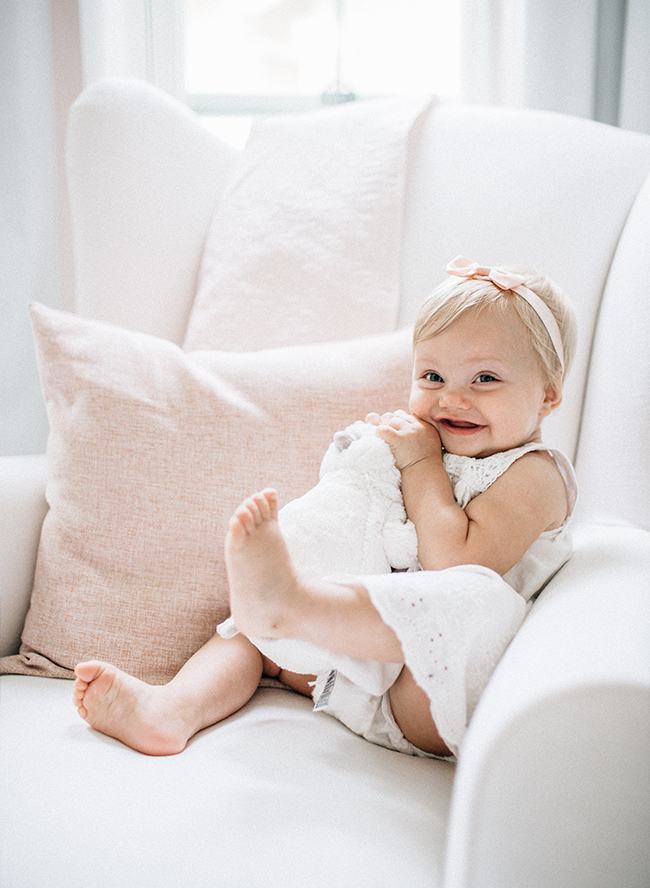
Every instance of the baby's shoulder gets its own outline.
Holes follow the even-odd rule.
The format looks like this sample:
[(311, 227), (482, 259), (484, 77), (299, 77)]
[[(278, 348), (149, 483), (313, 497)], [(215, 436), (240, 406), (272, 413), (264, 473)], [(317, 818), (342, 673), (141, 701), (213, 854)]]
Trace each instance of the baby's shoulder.
[(516, 469), (521, 472), (533, 474), (543, 479), (556, 481), (562, 487), (572, 487), (575, 479), (575, 475), (570, 462), (564, 454), (545, 445), (540, 442), (525, 445), (505, 454), (511, 454), (508, 464), (509, 469)]
[(556, 479), (563, 485), (562, 477), (556, 461), (552, 453), (545, 449), (531, 449), (519, 455), (509, 463), (506, 470), (510, 475), (517, 474), (534, 476), (544, 480), (549, 480)]
[(569, 496), (565, 479), (553, 454), (545, 449), (531, 449), (517, 457), (494, 483), (494, 493), (503, 493), (507, 488), (511, 496), (520, 500), (524, 499), (536, 501), (540, 505), (545, 502), (550, 518), (547, 530), (561, 525), (566, 518), (570, 508)]

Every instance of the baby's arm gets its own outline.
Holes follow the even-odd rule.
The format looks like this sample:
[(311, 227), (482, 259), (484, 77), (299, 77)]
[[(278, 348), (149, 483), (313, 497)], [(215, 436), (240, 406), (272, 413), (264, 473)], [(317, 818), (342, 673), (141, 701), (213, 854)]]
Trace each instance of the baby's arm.
[(442, 450), (437, 432), (432, 426), (402, 412), (382, 417), (383, 422), (378, 429), (378, 435), (390, 444), (402, 474), (402, 489), (406, 511), (417, 530), (419, 562), (425, 570), (437, 570), (460, 564), (482, 564), (502, 575), (515, 565), (542, 531), (560, 525), (566, 516), (567, 500), (565, 485), (552, 458), (543, 452), (532, 452), (520, 458), (483, 493), (474, 498), (463, 511), (455, 501), (450, 481), (442, 461)]

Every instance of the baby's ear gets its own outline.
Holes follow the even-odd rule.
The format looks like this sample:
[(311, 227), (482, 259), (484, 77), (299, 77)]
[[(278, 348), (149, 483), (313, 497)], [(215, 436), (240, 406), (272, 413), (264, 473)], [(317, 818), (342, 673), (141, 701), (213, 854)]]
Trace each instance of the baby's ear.
[(546, 383), (544, 390), (544, 396), (542, 404), (541, 415), (543, 417), (547, 416), (561, 404), (562, 400), (562, 379), (560, 374), (557, 374), (552, 380)]

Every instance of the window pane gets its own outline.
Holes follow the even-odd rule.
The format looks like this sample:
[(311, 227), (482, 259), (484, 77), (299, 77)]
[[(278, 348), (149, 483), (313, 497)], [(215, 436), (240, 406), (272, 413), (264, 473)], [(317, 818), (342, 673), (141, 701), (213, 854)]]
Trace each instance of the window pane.
[(320, 94), (335, 75), (336, 45), (336, 27), (335, 4), (328, 0), (207, 0), (186, 0), (186, 92), (192, 93), (240, 94), (249, 95)]
[(449, 97), (457, 97), (460, 92), (460, 0), (349, 0), (343, 4), (341, 51), (341, 75), (343, 82), (358, 94), (382, 95), (401, 94), (435, 93)]
[(342, 91), (349, 89), (358, 95), (381, 95), (430, 92), (452, 97), (460, 92), (460, 0), (339, 0), (229, 0), (186, 0), (186, 91), (191, 94), (252, 95), (318, 95), (335, 86), (340, 76)]

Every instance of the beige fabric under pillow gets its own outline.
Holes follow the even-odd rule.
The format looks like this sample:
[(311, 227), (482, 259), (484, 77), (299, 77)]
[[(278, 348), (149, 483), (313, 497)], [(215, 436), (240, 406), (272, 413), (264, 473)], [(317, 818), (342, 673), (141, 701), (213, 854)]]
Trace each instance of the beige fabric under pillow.
[(228, 616), (228, 598), (223, 555), (224, 536), (230, 514), (245, 496), (266, 485), (278, 487), (281, 504), (302, 494), (317, 482), (319, 464), (334, 432), (372, 410), (383, 411), (407, 406), (410, 383), (411, 332), (407, 330), (346, 342), (282, 348), (247, 354), (204, 351), (187, 354), (169, 342), (37, 305), (32, 307), (32, 322), (51, 431), (48, 447), (50, 474), (47, 496), (50, 508), (43, 526), (30, 609), (25, 625), (20, 654), (0, 661), (0, 671), (70, 677), (76, 662), (89, 658), (103, 658), (152, 683), (164, 683), (213, 634), (216, 624)]

